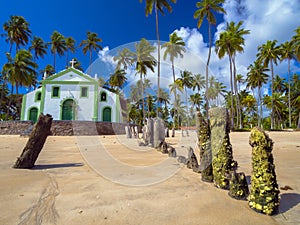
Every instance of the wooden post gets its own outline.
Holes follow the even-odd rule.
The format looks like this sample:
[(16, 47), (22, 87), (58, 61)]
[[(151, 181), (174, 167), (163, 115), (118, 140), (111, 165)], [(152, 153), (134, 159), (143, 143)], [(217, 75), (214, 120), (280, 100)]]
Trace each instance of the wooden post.
[(53, 118), (50, 114), (45, 115), (41, 114), (38, 119), (37, 123), (36, 123), (24, 149), (23, 150), (21, 156), (17, 158), (17, 160), (14, 165), (13, 168), (25, 169), (29, 169), (33, 168), (38, 156), (42, 149), (46, 140), (48, 135), (51, 133), (50, 130)]

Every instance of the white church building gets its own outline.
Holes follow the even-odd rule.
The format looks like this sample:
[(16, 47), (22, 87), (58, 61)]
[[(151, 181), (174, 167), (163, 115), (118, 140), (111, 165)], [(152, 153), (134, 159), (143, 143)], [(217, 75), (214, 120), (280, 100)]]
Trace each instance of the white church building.
[(53, 120), (66, 120), (91, 121), (122, 122), (121, 106), (119, 96), (103, 88), (99, 87), (97, 78), (93, 78), (86, 74), (72, 67), (70, 67), (41, 81), (41, 87), (31, 92), (24, 95), (22, 101), (21, 120), (25, 121), (27, 120), (36, 121), (40, 113), (52, 115)]

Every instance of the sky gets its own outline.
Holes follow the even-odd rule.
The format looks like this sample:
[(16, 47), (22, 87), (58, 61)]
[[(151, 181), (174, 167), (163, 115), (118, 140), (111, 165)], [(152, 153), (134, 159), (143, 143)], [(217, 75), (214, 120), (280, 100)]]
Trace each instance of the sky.
[[(108, 76), (113, 70), (115, 63), (111, 58), (125, 46), (134, 49), (134, 43), (143, 38), (150, 40), (156, 40), (155, 23), (155, 14), (145, 17), (145, 0), (141, 3), (137, 0), (97, 0), (88, 0), (84, 1), (76, 0), (71, 1), (57, 0), (42, 0), (14, 1), (0, 0), (1, 11), (0, 20), (2, 24), (9, 19), (9, 15), (22, 15), (29, 23), (33, 35), (39, 36), (48, 42), (53, 31), (57, 30), (66, 37), (71, 36), (76, 40), (77, 45), (86, 38), (86, 31), (96, 32), (103, 41), (102, 44), (103, 50), (93, 55), (94, 62), (91, 76)], [(243, 28), (250, 30), (250, 34), (245, 37), (244, 53), (237, 55), (237, 72), (246, 76), (248, 66), (255, 61), (257, 51), (257, 47), (267, 41), (276, 39), (280, 44), (291, 39), (294, 34), (294, 30), (300, 25), (300, 0), (226, 0), (223, 6), (228, 14), (224, 15), (217, 15), (217, 25), (212, 28), (214, 40), (218, 37), (219, 33), (223, 31), (227, 22), (235, 22), (244, 21)], [(198, 73), (205, 74), (205, 66), (208, 50), (208, 42), (207, 24), (205, 20), (200, 29), (197, 29), (197, 21), (193, 17), (196, 7), (197, 0), (177, 0), (177, 4), (171, 4), (173, 8), (172, 14), (166, 11), (164, 16), (159, 15), (159, 28), (161, 42), (168, 41), (169, 35), (175, 31), (182, 37), (186, 44), (186, 52), (183, 58), (175, 59), (176, 72), (178, 78), (181, 70), (188, 70), (195, 74)], [(229, 87), (229, 65), (227, 56), (220, 60), (216, 55), (213, 46), (210, 67), (210, 75), (214, 76)], [(162, 60), (162, 86), (166, 89), (172, 80), (170, 60)], [(89, 61), (89, 55), (84, 56), (79, 48), (76, 53), (69, 56), (78, 58), (83, 67), (87, 72)], [(10, 48), (3, 38), (0, 38), (0, 66), (6, 62), (5, 52)], [(285, 77), (287, 73), (287, 63), (284, 62), (275, 67), (275, 74)], [(48, 56), (37, 61), (41, 70), (45, 65), (53, 63), (53, 57), (49, 52)], [(128, 86), (138, 78), (131, 67), (128, 71)], [(57, 71), (65, 68), (66, 61), (65, 56), (57, 59)], [(153, 84), (153, 89), (156, 89), (156, 74), (148, 72), (147, 76)], [(292, 73), (300, 73), (300, 66), (296, 62), (292, 61)], [(268, 91), (267, 85), (264, 89), (265, 95)]]

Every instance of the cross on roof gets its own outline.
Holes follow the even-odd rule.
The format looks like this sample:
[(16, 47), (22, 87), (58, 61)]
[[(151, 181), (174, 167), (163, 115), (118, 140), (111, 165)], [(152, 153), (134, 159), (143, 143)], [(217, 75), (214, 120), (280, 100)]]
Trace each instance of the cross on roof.
[(74, 65), (76, 62), (75, 58), (74, 60), (73, 58), (70, 62), (72, 68), (74, 68)]

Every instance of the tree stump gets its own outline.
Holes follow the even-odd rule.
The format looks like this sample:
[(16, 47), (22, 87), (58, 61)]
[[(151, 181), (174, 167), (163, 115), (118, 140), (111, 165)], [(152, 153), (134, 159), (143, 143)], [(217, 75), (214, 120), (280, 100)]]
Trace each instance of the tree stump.
[(212, 162), (212, 156), (210, 138), (210, 129), (209, 125), (204, 119), (201, 113), (198, 110), (197, 115), (197, 126), (198, 144), (200, 151), (200, 166), (199, 166), (201, 173), (202, 181), (208, 182), (212, 182), (213, 181)]
[(276, 178), (275, 167), (273, 159), (272, 151), (273, 147), (273, 141), (269, 137), (262, 129), (258, 128), (253, 128), (250, 135), (249, 142), (252, 148), (252, 169), (253, 169), (251, 177), (251, 192), (249, 198), (249, 206), (256, 211), (269, 215), (274, 214), (278, 212), (279, 202), (279, 191), (277, 182)]
[(37, 123), (36, 123), (24, 149), (23, 150), (21, 156), (17, 158), (17, 160), (14, 165), (13, 168), (24, 169), (29, 169), (33, 168), (36, 161), (43, 147), (48, 135), (51, 133), (50, 130), (53, 118), (50, 114), (45, 115), (41, 114), (38, 119)]
[(199, 172), (199, 168), (197, 159), (194, 153), (194, 149), (193, 151), (192, 147), (188, 147), (188, 155), (187, 164), (187, 168), (194, 170), (192, 171), (197, 173)]

